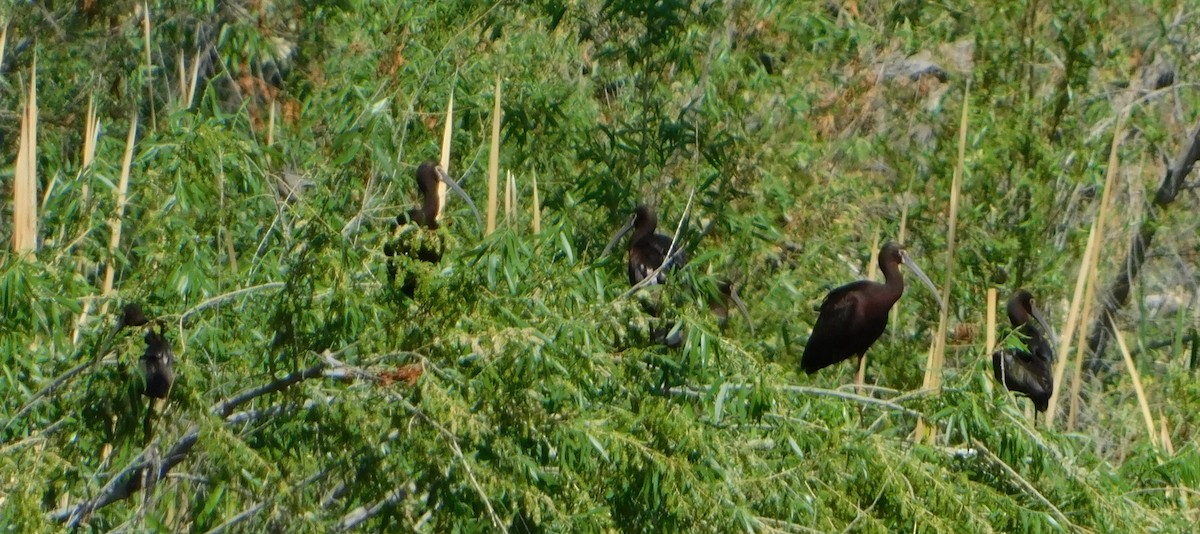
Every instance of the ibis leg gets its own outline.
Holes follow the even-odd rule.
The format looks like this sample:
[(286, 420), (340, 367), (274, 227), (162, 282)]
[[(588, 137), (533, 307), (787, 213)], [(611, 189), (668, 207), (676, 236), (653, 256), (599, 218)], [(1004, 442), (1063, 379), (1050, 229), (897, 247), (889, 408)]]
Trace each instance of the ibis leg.
[(862, 387), (865, 382), (865, 371), (866, 361), (865, 352), (859, 355), (857, 369), (854, 381), (856, 392), (858, 394), (863, 394)]

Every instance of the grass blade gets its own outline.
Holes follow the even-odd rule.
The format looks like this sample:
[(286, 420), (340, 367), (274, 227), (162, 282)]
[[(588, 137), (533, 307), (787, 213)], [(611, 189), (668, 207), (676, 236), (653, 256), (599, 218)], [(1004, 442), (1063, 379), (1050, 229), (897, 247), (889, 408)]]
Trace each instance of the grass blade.
[(532, 230), (535, 235), (540, 233), (541, 227), (541, 216), (540, 201), (536, 173), (532, 174), (532, 204), (531, 208), (532, 216)]

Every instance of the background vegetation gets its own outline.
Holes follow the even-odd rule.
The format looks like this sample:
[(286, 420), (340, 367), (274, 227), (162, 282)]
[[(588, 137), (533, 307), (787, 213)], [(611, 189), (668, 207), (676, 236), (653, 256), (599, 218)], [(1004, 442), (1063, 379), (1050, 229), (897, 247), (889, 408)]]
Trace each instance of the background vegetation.
[[(582, 0), (499, 3), (270, 0), (46, 3), (5, 0), (0, 21), (7, 29), (0, 59), (0, 244), (0, 528), (47, 532), (75, 522), (96, 530), (321, 531), (359, 527), (405, 530), (623, 531), (1183, 531), (1200, 522), (1197, 357), (1197, 199), (1194, 175), (1160, 204), (1160, 184), (1190, 144), (1200, 110), (1191, 68), (1200, 53), (1200, 11), (1188, 2), (835, 2)], [(1025, 402), (996, 389), (986, 342), (986, 290), (1029, 287), (1063, 334), (1079, 273), (1094, 273), (1099, 302), (1125, 265), (1131, 239), (1149, 226), (1156, 232), (1127, 304), (1115, 316), (1147, 400), (1140, 409), (1131, 372), (1115, 346), (1081, 359), (1082, 331), (1073, 337), (1053, 423), (1027, 419)], [(855, 392), (849, 363), (806, 377), (797, 362), (825, 291), (873, 272), (870, 252), (887, 239), (901, 240), (939, 285), (954, 271), (941, 388), (923, 388), (927, 353), (938, 331), (937, 304), (918, 286), (893, 310), (889, 330), (870, 353), (866, 390)], [(448, 99), (454, 94), (452, 173), (480, 203), (484, 198), (496, 77), (503, 83), (500, 166), (517, 179), (517, 209), (488, 237), (456, 198), (439, 232), (447, 251), (436, 266), (401, 258), (399, 282), (389, 284), (384, 253), (397, 215), (416, 202), (411, 175), (422, 160), (437, 159)], [(696, 195), (686, 234), (693, 260), (664, 290), (628, 297), (622, 254), (598, 257), (606, 239), (641, 201), (658, 207), (663, 227), (673, 231), (692, 190)], [(178, 377), (167, 401), (154, 408), (139, 393), (140, 333), (112, 333), (118, 309), (130, 301), (167, 322)], [(37, 80), (37, 249), (14, 253), (17, 155), (34, 72)], [(719, 325), (707, 305), (721, 279), (735, 279), (755, 321)], [(650, 332), (664, 324), (641, 309), (646, 298), (661, 298), (686, 335), (681, 349), (657, 346)], [(948, 263), (949, 208), (964, 104), (966, 143), (953, 264)], [(1106, 194), (1112, 198), (1097, 263), (1084, 261), (1088, 236)], [(90, 103), (98, 123), (94, 162), (84, 164)], [(132, 123), (127, 205), (117, 198)], [(541, 233), (530, 232), (534, 177), (540, 199)], [(936, 434), (913, 440), (919, 417)]]

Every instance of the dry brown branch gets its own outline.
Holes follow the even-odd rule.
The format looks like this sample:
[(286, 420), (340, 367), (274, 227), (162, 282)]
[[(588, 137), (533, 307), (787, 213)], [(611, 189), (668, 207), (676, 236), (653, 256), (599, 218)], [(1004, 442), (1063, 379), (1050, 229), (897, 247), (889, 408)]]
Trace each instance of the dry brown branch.
[(414, 492), (415, 486), (413, 481), (409, 480), (388, 492), (383, 498), (368, 506), (361, 506), (356, 508), (342, 518), (338, 526), (338, 530), (342, 531), (354, 529), (367, 520), (376, 515), (383, 510), (403, 500)]
[(237, 407), (258, 397), (283, 390), (297, 383), (323, 375), (329, 364), (322, 362), (302, 370), (291, 373), (281, 378), (263, 385), (246, 389), (230, 398), (219, 402), (211, 408), (212, 413), (223, 418), (228, 417)]
[(1114, 327), (1110, 317), (1117, 313), (1128, 301), (1133, 280), (1137, 278), (1146, 260), (1146, 251), (1150, 246), (1160, 226), (1159, 217), (1174, 201), (1183, 187), (1187, 176), (1200, 158), (1200, 125), (1196, 125), (1187, 147), (1177, 157), (1174, 164), (1166, 170), (1163, 180), (1148, 209), (1145, 217), (1132, 237), (1126, 256), (1120, 263), (1122, 267), (1100, 300), (1101, 308), (1096, 315), (1087, 344), (1091, 355), (1087, 367), (1089, 374), (1095, 375), (1108, 367), (1102, 359)]
[(49, 519), (56, 522), (67, 522), (72, 529), (77, 526), (93, 512), (115, 502), (128, 498), (138, 491), (144, 489), (150, 489), (189, 454), (194, 445), (198, 442), (200, 432), (198, 427), (192, 427), (171, 448), (162, 459), (146, 458), (153, 451), (149, 446), (128, 466), (112, 478), (104, 488), (99, 496), (67, 508), (54, 511), (49, 514)]

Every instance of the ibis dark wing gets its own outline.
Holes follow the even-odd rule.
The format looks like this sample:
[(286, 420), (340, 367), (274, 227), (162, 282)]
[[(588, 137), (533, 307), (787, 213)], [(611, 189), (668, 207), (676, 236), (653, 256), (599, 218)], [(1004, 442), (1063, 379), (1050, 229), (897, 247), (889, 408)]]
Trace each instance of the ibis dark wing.
[[(671, 243), (671, 238), (661, 234), (654, 234), (630, 246), (628, 272), (631, 285), (636, 285), (660, 267), (665, 259)], [(686, 253), (680, 252), (664, 271), (686, 265), (687, 261)], [(661, 272), (655, 283), (665, 282), (665, 275)]]
[(811, 374), (823, 368), (840, 362), (860, 352), (859, 343), (852, 339), (860, 309), (864, 305), (861, 289), (871, 282), (859, 281), (836, 288), (829, 293), (823, 302), (802, 358), (802, 366), (807, 373)]
[(1027, 342), (1027, 344), (1033, 357), (1043, 360), (1047, 364), (1055, 362), (1055, 353), (1049, 342), (1044, 339), (1040, 334), (1030, 338)]
[(995, 352), (993, 356), (993, 369), (995, 378), (1003, 384), (1011, 391), (1028, 396), (1033, 402), (1036, 410), (1044, 412), (1048, 408), (1049, 400), (1053, 392), (1053, 376), (1049, 361), (1022, 350), (1010, 348), (1006, 348)]

